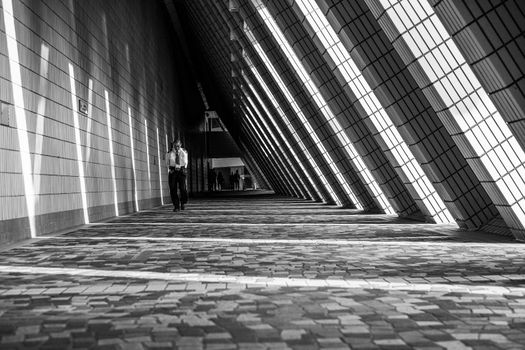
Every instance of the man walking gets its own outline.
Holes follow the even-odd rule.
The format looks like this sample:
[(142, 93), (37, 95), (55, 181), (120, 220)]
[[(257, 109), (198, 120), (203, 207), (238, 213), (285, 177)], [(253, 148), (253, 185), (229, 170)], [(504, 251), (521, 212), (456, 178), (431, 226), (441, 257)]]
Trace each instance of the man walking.
[[(171, 200), (174, 206), (173, 212), (185, 209), (185, 205), (188, 199), (186, 184), (186, 179), (188, 158), (188, 154), (186, 150), (182, 148), (182, 143), (180, 140), (176, 140), (172, 145), (172, 147), (167, 157), (167, 164), (169, 171), (169, 184)], [(180, 201), (177, 191), (178, 189), (180, 193)]]

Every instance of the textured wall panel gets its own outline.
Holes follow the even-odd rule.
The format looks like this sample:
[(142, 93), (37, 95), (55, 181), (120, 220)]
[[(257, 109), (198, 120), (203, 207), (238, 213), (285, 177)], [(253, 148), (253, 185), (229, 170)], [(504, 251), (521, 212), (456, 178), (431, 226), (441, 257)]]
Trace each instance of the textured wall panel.
[(518, 0), (487, 2), (480, 3), (475, 1), (447, 0), (434, 0), (430, 1), (446, 29), (449, 32), (485, 89), (523, 148), (525, 148), (525, 134), (524, 129), (525, 120), (525, 2)]
[[(177, 45), (170, 38), (171, 24), (162, 3), (157, 1), (13, 1), (13, 14), (18, 53), (18, 59), (8, 50), (3, 7), (0, 29), (0, 98), (2, 104), (13, 105), (12, 67), (19, 67), (30, 156), (31, 182), (35, 195), (30, 206), (26, 200), (28, 181), (24, 182), (16, 120), (10, 117), (8, 124), (0, 124), (0, 231), (8, 233), (0, 237), (0, 242), (18, 240), (30, 236), (28, 212), (34, 211), (35, 235), (58, 230), (85, 223), (80, 170), (84, 172), (85, 196), (89, 221), (95, 221), (115, 215), (115, 206), (121, 215), (136, 210), (134, 200), (136, 190), (140, 210), (160, 204), (160, 187), (164, 192), (165, 202), (169, 202), (166, 173), (159, 181), (159, 161), (161, 172), (165, 171), (163, 156), (167, 148), (166, 139), (173, 140), (175, 128), (182, 114), (178, 94), (184, 82), (177, 80)], [(136, 170), (132, 167), (129, 110), (131, 116)], [(79, 101), (87, 106), (85, 113), (78, 111)], [(78, 140), (76, 136), (75, 112), (78, 117)], [(113, 163), (110, 152), (110, 134), (113, 151)], [(76, 97), (72, 95), (71, 81), (76, 91)], [(79, 168), (79, 148), (82, 161)], [(108, 130), (108, 113), (111, 126)]]
[[(388, 38), (390, 26), (380, 26), (387, 16), (382, 16), (377, 20), (367, 5), (373, 6), (376, 2), (358, 0), (351, 3), (337, 0), (318, 0), (319, 5), (326, 11), (329, 20), (338, 33), (344, 44), (394, 124), (427, 175), (460, 227), (472, 229), (479, 228), (480, 223), (486, 225), (497, 216), (497, 211), (450, 136), (444, 131), (444, 127), (425, 96), (417, 85), (400, 56), (400, 50), (396, 51)], [(468, 188), (456, 187), (457, 182), (465, 176), (474, 179)], [(463, 203), (478, 200), (481, 208), (463, 207)]]

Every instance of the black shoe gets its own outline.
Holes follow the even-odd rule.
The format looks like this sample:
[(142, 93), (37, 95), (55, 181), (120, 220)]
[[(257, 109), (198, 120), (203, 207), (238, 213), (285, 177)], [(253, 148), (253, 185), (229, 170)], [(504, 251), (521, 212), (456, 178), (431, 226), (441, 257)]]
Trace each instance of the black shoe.
[(181, 209), (178, 208), (175, 208), (174, 207), (173, 212), (177, 212)]

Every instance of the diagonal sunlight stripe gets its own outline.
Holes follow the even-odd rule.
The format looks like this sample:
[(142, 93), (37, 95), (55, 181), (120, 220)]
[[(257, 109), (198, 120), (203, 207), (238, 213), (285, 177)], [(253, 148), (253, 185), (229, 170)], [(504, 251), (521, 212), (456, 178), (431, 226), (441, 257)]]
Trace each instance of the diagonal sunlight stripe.
[(135, 151), (133, 135), (133, 119), (131, 113), (131, 109), (129, 105), (128, 107), (129, 132), (130, 140), (131, 158), (132, 162), (133, 182), (133, 188), (135, 205), (135, 209), (138, 213), (139, 209), (140, 211), (138, 197), (137, 180), (136, 171), (135, 154)]
[[(253, 109), (258, 113), (257, 115), (261, 123), (258, 122), (258, 121), (248, 107), (247, 110), (248, 114), (251, 115), (254, 120), (258, 125), (261, 130), (265, 130), (276, 143), (279, 147), (282, 147), (282, 143), (276, 136), (271, 129), (263, 116), (257, 106), (253, 101), (248, 93), (244, 89), (242, 86), (240, 90), (244, 91), (246, 98), (252, 106)], [(281, 151), (288, 164), (290, 164), (290, 170), (295, 172), (298, 176), (300, 182), (307, 192), (310, 198), (314, 198), (313, 194), (309, 190), (301, 177), (306, 176), (311, 183), (314, 183), (306, 171), (303, 175), (295, 169), (295, 165), (289, 158), (282, 148)], [(247, 78), (244, 72), (241, 73), (247, 83), (248, 87), (247, 91), (248, 90), (252, 92), (259, 104), (262, 108), (266, 114), (266, 118), (271, 118), (271, 113), (261, 97), (257, 92), (255, 88), (251, 84)], [(295, 153), (293, 149), (287, 145), (286, 146), (291, 153)], [(262, 129), (260, 124), (265, 125)], [(307, 198), (304, 194), (303, 192), (303, 198)], [(299, 159), (296, 155), (294, 159)]]
[[(327, 124), (347, 154), (353, 166), (356, 173), (360, 178), (363, 184), (367, 189), (375, 200), (377, 206), (381, 209), (390, 214), (396, 213), (390, 205), (384, 194), (347, 135), (332, 111), (332, 110), (314, 82), (312, 77), (306, 70), (303, 64), (277, 24), (275, 20), (270, 14), (268, 10), (261, 0), (251, 0), (264, 23), (278, 43), (284, 55), (289, 61), (306, 89), (317, 106), (320, 113), (325, 119)], [(348, 187), (347, 190), (358, 208), (361, 206), (359, 201), (348, 184), (342, 183), (343, 187)]]
[[(2, 7), (7, 49), (8, 60), (13, 98), (13, 102), (19, 146), (19, 150), (20, 156), (25, 195), (26, 206), (30, 229), (30, 237), (36, 237), (35, 204), (35, 193), (33, 183), (33, 172), (31, 164), (31, 158), (26, 111), (24, 100), (24, 91), (22, 85), (22, 77), (17, 37), (12, 0), (2, 0)], [(5, 48), (2, 46), (2, 56), (5, 56)], [(5, 60), (2, 67), (5, 69)]]
[[(438, 223), (455, 222), (421, 167), (417, 162), (413, 154), (377, 98), (375, 93), (370, 87), (336, 33), (317, 4), (304, 0), (295, 1), (310, 25), (314, 28), (317, 37), (334, 62), (339, 72), (345, 80), (347, 85), (356, 96), (361, 106), (376, 129), (379, 136), (386, 145), (399, 165), (400, 169), (418, 194), (423, 204)], [(436, 208), (431, 204), (435, 203)]]
[[(259, 139), (267, 141), (266, 143), (262, 142), (261, 145), (266, 147), (268, 159), (274, 159), (273, 165), (274, 163), (284, 174), (284, 180), (288, 185), (291, 191), (299, 198), (307, 198), (305, 194), (301, 191), (299, 186), (295, 182), (293, 177), (289, 169), (291, 165), (287, 165), (281, 156), (284, 153), (278, 144), (276, 145), (282, 153), (278, 152), (274, 144), (270, 141), (270, 137), (262, 130), (269, 131), (261, 127), (257, 121), (256, 114), (252, 113), (247, 103), (243, 100), (240, 106), (242, 111), (244, 112), (245, 120)], [(260, 118), (262, 119), (261, 113), (249, 96), (248, 97), (245, 91), (244, 93), (247, 98), (249, 103)], [(277, 143), (277, 142), (274, 137), (273, 141)]]
[[(186, 223), (178, 221), (179, 222), (127, 222), (105, 223), (94, 223), (89, 225), (92, 226), (114, 225), (118, 226), (141, 225), (180, 226), (185, 225), (198, 226), (202, 226), (206, 225), (211, 226), (217, 225), (226, 226), (295, 226), (341, 226), (345, 227), (347, 226), (356, 225), (358, 224), (344, 223), (309, 223), (305, 222), (287, 223), (241, 223), (219, 222), (186, 222)], [(376, 224), (378, 221), (368, 221), (372, 224)]]
[(159, 130), (157, 126), (156, 130), (157, 146), (157, 159), (158, 167), (159, 183), (160, 193), (161, 205), (164, 205), (163, 185), (162, 176), (162, 169), (161, 162), (160, 149)]
[[(262, 209), (257, 208), (257, 212), (255, 213), (250, 209), (244, 209), (240, 206), (235, 209), (209, 209), (201, 208), (203, 209), (191, 208), (192, 214), (196, 213), (217, 212), (226, 212), (239, 213), (245, 211), (250, 213), (250, 215), (256, 215), (270, 212), (275, 214), (287, 216), (291, 214), (288, 212), (283, 212), (282, 209)], [(322, 215), (326, 213), (335, 213), (339, 214), (344, 215), (355, 213), (355, 209), (344, 209), (336, 208), (331, 210), (327, 210), (320, 206), (319, 209), (323, 209), (323, 213), (317, 212), (313, 213), (313, 210), (318, 208), (288, 208), (286, 210), (301, 211), (305, 212), (305, 214), (312, 213), (316, 215)], [(144, 211), (141, 213), (158, 213), (158, 211)], [(171, 211), (171, 207), (167, 210)], [(339, 211), (341, 210), (349, 210), (347, 211)], [(393, 215), (392, 215), (392, 217), (398, 217)]]
[(115, 168), (115, 161), (113, 143), (113, 139), (112, 135), (113, 131), (111, 120), (109, 94), (107, 90), (104, 90), (105, 102), (106, 113), (108, 136), (108, 142), (109, 148), (111, 177), (113, 186), (113, 199), (115, 211), (115, 216), (119, 216), (118, 196), (117, 187)]
[(288, 197), (296, 196), (296, 194), (292, 194), (292, 190), (289, 188), (290, 184), (287, 178), (285, 181), (286, 175), (282, 171), (281, 167), (277, 167), (277, 163), (268, 160), (271, 159), (270, 154), (271, 153), (266, 146), (265, 142), (261, 141), (258, 141), (260, 136), (256, 133), (253, 127), (247, 123), (243, 122), (248, 120), (248, 118), (244, 117), (241, 123), (241, 129), (244, 134), (250, 139), (255, 140), (255, 144), (260, 144), (261, 157), (266, 160), (267, 164), (266, 165), (269, 170), (273, 175), (277, 182), (275, 185), (276, 187), (278, 182), (281, 186), (281, 191), (285, 192)]
[[(244, 30), (253, 48), (268, 70), (270, 74), (292, 108), (295, 114), (303, 124), (321, 154), (331, 169), (334, 174), (340, 173), (333, 163), (331, 158), (327, 155), (326, 150), (322, 145), (317, 135), (300, 108), (292, 94), (282, 79), (271, 61), (259, 43), (247, 24), (245, 22)], [(298, 145), (304, 154), (310, 165), (328, 192), (330, 196), (338, 205), (342, 205), (341, 201), (320, 168), (311, 155), (308, 149), (300, 137), (288, 118), (284, 113), (280, 113), (280, 116)]]
[(146, 150), (147, 164), (148, 184), (149, 182), (150, 197), (152, 196), (151, 191), (152, 191), (151, 176), (150, 163), (149, 144), (148, 127), (147, 120), (145, 117), (144, 122), (144, 128), (145, 138)]
[[(98, 240), (102, 241), (107, 240), (152, 241), (167, 241), (189, 243), (201, 243), (266, 244), (321, 245), (351, 246), (362, 245), (366, 246), (370, 245), (375, 246), (437, 246), (464, 247), (466, 243), (455, 241), (423, 241), (427, 239), (447, 239), (448, 235), (430, 236), (397, 236), (392, 238), (396, 240), (387, 241), (384, 237), (382, 241), (372, 240), (354, 240), (346, 239), (342, 240), (332, 239), (269, 239), (227, 238), (200, 237), (166, 237), (126, 236), (82, 237), (58, 235), (60, 236), (37, 236), (39, 240), (49, 239), (60, 240)], [(477, 247), (498, 247), (513, 248), (522, 250), (523, 246), (518, 243), (503, 243), (499, 242), (489, 243), (476, 243), (468, 242), (468, 248)], [(77, 247), (82, 245), (80, 244), (74, 246)]]
[(262, 277), (256, 276), (235, 276), (193, 273), (169, 273), (138, 271), (64, 268), (25, 266), (0, 265), (0, 272), (11, 273), (39, 274), (50, 275), (62, 275), (117, 278), (132, 278), (137, 279), (188, 282), (245, 284), (267, 286), (296, 287), (324, 287), (354, 289), (404, 290), (409, 291), (456, 293), (491, 295), (499, 295), (514, 294), (525, 295), (525, 288), (484, 285), (444, 284), (433, 284), (392, 282), (361, 279), (333, 280), (297, 278)]
[[(447, 130), (453, 129), (451, 133), (468, 163), (474, 162), (472, 168), (478, 178), (482, 179), (483, 186), (490, 186), (487, 192), (504, 218), (505, 223), (512, 229), (521, 230), (525, 229), (525, 153), (504, 119), (477, 78), (472, 69), (428, 1), (410, 0), (381, 1), (382, 8), (377, 10), (384, 12), (392, 25), (398, 33), (384, 27), (385, 19), (379, 17), (378, 22), (386, 33), (393, 33), (389, 38), (397, 51), (404, 43), (402, 50), (412, 57), (412, 62), (406, 66), (411, 71), (416, 68), (421, 77), (418, 81), (429, 81), (425, 84), (417, 83), (425, 95), (432, 94), (430, 101)], [(392, 40), (392, 36), (400, 35), (398, 39)], [(425, 40), (428, 35), (433, 40)], [(412, 67), (416, 62), (420, 67)], [(410, 15), (417, 12), (416, 16)]]
[(78, 111), (78, 103), (76, 89), (76, 81), (74, 73), (74, 68), (72, 63), (68, 63), (71, 96), (75, 139), (77, 158), (77, 162), (80, 186), (81, 199), (85, 224), (89, 224), (89, 215), (87, 199), (87, 193), (85, 177), (84, 163), (82, 155), (82, 142), (80, 126), (80, 117)]
[(36, 118), (35, 142), (33, 166), (33, 181), (35, 197), (35, 213), (37, 204), (40, 200), (40, 188), (42, 181), (42, 154), (44, 139), (44, 132), (46, 107), (47, 103), (46, 93), (48, 89), (49, 57), (49, 47), (42, 43), (41, 46), (40, 58), (39, 79), (38, 98)]

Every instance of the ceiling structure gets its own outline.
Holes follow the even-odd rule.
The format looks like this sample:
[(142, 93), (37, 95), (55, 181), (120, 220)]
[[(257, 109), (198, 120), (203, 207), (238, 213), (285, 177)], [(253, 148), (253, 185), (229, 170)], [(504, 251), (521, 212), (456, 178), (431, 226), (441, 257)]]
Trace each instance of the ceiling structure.
[(374, 212), (424, 218), (430, 222), (456, 224), (463, 229), (481, 229), (502, 234), (513, 234), (519, 239), (525, 238), (525, 154), (524, 87), (525, 47), (524, 42), (525, 5), (516, 0), (480, 5), (459, 0), (276, 0), (192, 0), (171, 2), (165, 1), (178, 16), (188, 52), (211, 109), (216, 110), (241, 149), (249, 166), (278, 193)]

